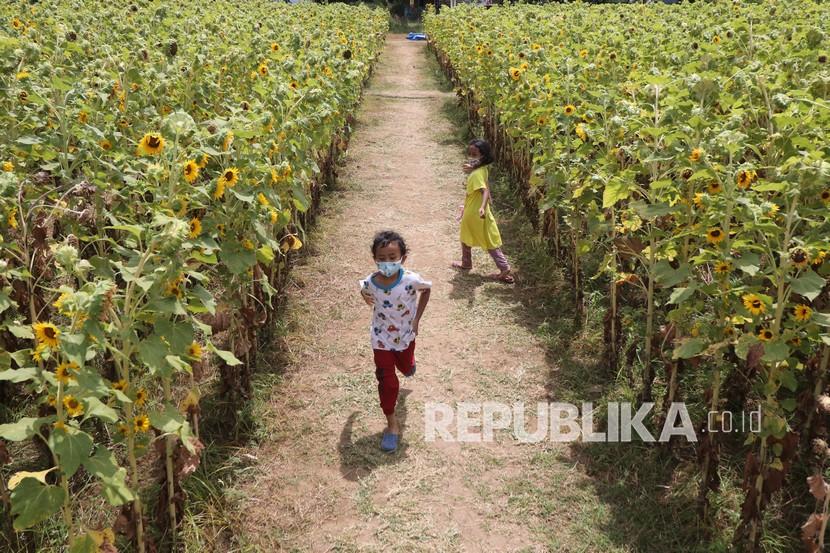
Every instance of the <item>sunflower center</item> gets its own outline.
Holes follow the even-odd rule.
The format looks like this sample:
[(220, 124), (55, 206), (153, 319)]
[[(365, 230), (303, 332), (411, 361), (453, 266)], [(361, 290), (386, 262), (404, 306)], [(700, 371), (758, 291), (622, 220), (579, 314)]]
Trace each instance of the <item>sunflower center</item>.
[(52, 339), (56, 338), (56, 330), (50, 327), (46, 327), (43, 331), (45, 336), (50, 339)]
[(154, 136), (150, 136), (148, 139), (147, 143), (149, 147), (153, 148), (157, 148), (160, 144), (160, 140), (158, 137)]
[(232, 171), (227, 171), (224, 176), (226, 180), (230, 181), (231, 180), (232, 180), (234, 175)]

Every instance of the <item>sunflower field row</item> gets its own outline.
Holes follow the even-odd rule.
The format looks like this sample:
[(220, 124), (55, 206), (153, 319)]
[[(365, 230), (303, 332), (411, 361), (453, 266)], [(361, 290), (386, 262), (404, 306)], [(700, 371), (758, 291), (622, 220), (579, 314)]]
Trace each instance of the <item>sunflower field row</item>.
[[(334, 159), (346, 147), (351, 116), (383, 43), (389, 20), (385, 12), (342, 5), (290, 5), (263, 0), (242, 2), (47, 0), (34, 3), (13, 0), (0, 5), (0, 117), (4, 131), (0, 139), (0, 488), (0, 533), (14, 545), (44, 551), (22, 531), (41, 525), (56, 529), (71, 552), (114, 551), (116, 544), (142, 552), (173, 543), (182, 514), (180, 481), (198, 466), (199, 374), (208, 361), (219, 368), (222, 391), (231, 402), (245, 401), (258, 332), (273, 314), (292, 254), (302, 246), (303, 226), (310, 221), (322, 186), (335, 177)], [(147, 509), (141, 496), (156, 474), (162, 474), (160, 516)], [(91, 502), (76, 491), (94, 489), (102, 502), (121, 510), (95, 519), (84, 508)]]
[[(749, 434), (746, 445), (745, 499), (734, 543), (753, 551), (759, 546), (765, 508), (798, 459), (820, 474), (827, 469), (827, 374), (830, 351), (830, 140), (830, 38), (830, 5), (800, 0), (785, 6), (777, 2), (586, 6), (577, 4), (483, 9), (464, 6), (425, 18), (430, 43), (475, 124), (480, 125), (506, 168), (521, 186), (532, 216), (573, 279), (577, 307), (581, 310), (586, 282), (605, 282), (605, 332), (610, 376), (623, 364), (637, 367), (636, 394), (644, 403), (659, 395), (663, 411), (679, 397), (696, 406), (698, 422), (705, 422), (706, 412), (760, 406), (763, 414), (761, 432)], [(715, 433), (707, 433), (700, 444), (700, 511), (705, 519), (711, 518), (709, 492), (718, 488), (719, 441)], [(806, 548), (815, 547), (827, 516), (825, 494), (814, 492), (819, 505), (801, 532)]]

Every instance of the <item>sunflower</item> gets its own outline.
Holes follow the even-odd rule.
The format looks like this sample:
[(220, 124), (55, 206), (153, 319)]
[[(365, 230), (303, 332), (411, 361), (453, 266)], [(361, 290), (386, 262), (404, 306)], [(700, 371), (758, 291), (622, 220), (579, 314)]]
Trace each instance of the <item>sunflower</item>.
[(780, 208), (777, 204), (771, 204), (768, 211), (767, 212), (767, 216), (773, 219), (778, 212)]
[(231, 131), (229, 131), (224, 138), (222, 147), (223, 151), (228, 151), (234, 140), (234, 133)]
[(122, 392), (126, 390), (127, 388), (127, 382), (125, 379), (121, 379), (111, 384), (111, 387), (115, 390), (122, 391)]
[(797, 348), (801, 346), (801, 339), (799, 336), (795, 336), (786, 342), (790, 345)]
[(278, 220), (278, 213), (276, 210), (272, 209), (270, 211), (270, 223), (272, 224), (276, 224)]
[[(826, 205), (830, 205), (830, 189), (826, 189), (821, 192), (820, 197), (821, 201)], [(4, 163), (4, 167), (5, 169), (5, 165)]]
[(742, 296), (742, 301), (745, 307), (753, 316), (757, 316), (764, 313), (766, 311), (766, 307), (760, 297), (755, 294), (746, 294)]
[(201, 221), (197, 218), (192, 218), (189, 224), (189, 238), (193, 239), (197, 237), (201, 234), (202, 230), (202, 226)]
[(703, 154), (703, 150), (700, 148), (694, 148), (689, 156), (689, 161), (694, 162), (698, 162)]
[(712, 244), (717, 244), (721, 242), (725, 237), (725, 233), (718, 227), (712, 227), (707, 232), (707, 241)]
[(150, 423), (149, 418), (145, 415), (139, 415), (134, 418), (134, 428), (135, 432), (141, 432), (145, 433), (149, 431), (150, 427)]
[(32, 325), (35, 333), (36, 340), (39, 345), (45, 345), (53, 349), (58, 347), (58, 339), (60, 332), (54, 324), (47, 322), (39, 322)]
[(138, 145), (137, 150), (137, 155), (143, 154), (146, 155), (157, 155), (161, 153), (165, 144), (164, 138), (158, 133), (148, 133), (143, 136)]
[(12, 27), (16, 30), (21, 30), (24, 26), (23, 22), (18, 18), (14, 17), (11, 22)]
[(6, 220), (7, 224), (11, 229), (16, 230), (18, 227), (18, 223), (16, 217), (18, 209), (14, 208), (8, 212)]
[(226, 224), (220, 223), (216, 225), (216, 229), (220, 237), (225, 235), (225, 225)]
[(520, 66), (521, 71), (527, 71), (529, 67), (529, 65), (527, 62), (523, 62)]
[(184, 294), (184, 278), (180, 276), (166, 285), (165, 290), (166, 295), (170, 296), (174, 296), (178, 298), (182, 298)]
[(701, 193), (696, 193), (693, 198), (693, 202), (695, 206), (695, 207), (699, 209), (703, 207), (703, 198), (705, 196)]
[(579, 57), (584, 59), (585, 58), (588, 56), (588, 51), (587, 49), (583, 49), (579, 51)]
[(192, 159), (183, 164), (183, 175), (186, 181), (192, 184), (198, 177), (199, 172), (200, 168), (198, 163)]
[(203, 353), (203, 349), (199, 343), (194, 341), (188, 348), (187, 352), (189, 356), (198, 360), (202, 357)]
[(296, 90), (299, 88), (299, 84), (295, 81), (291, 81), (291, 82), (289, 85), (289, 86), (292, 90)]
[(533, 43), (530, 48), (534, 51), (538, 51), (541, 49), (541, 45), (537, 43)]
[(767, 329), (761, 329), (763, 330), (759, 331), (757, 336), (760, 341), (766, 342), (771, 341), (774, 336), (773, 332), (771, 330)]
[(202, 169), (206, 167), (211, 157), (207, 154), (203, 154), (198, 163), (199, 168)]
[(225, 181), (220, 176), (219, 179), (216, 183), (216, 190), (213, 191), (213, 200), (217, 200), (225, 195)]
[(721, 40), (722, 39), (718, 36), (720, 35), (715, 35), (712, 39), (712, 43), (715, 44), (720, 44)]
[(575, 110), (575, 106), (571, 104), (568, 104), (564, 106), (563, 111), (565, 115), (570, 116), (574, 114)]
[(575, 132), (577, 135), (583, 142), (587, 140), (587, 134), (582, 124), (580, 123), (581, 124), (577, 124), (575, 128)]
[(275, 42), (270, 45), (271, 52), (278, 52), (280, 49), (280, 45), (277, 43)]
[(757, 178), (757, 173), (753, 170), (742, 170), (738, 172), (737, 179), (737, 184), (739, 189), (745, 190), (749, 189), (751, 185)]
[(98, 144), (103, 150), (107, 151), (111, 149), (112, 148), (112, 144), (109, 140), (105, 139), (103, 139), (98, 142)]
[(146, 403), (148, 396), (146, 389), (142, 388), (136, 392), (136, 396), (134, 402), (136, 406), (141, 407)]
[(724, 336), (728, 337), (732, 337), (735, 333), (735, 329), (731, 325), (729, 326), (724, 327), (723, 332)]
[(813, 310), (808, 306), (803, 304), (800, 304), (794, 308), (793, 313), (796, 320), (800, 322), (807, 322), (811, 318)]
[(57, 422), (53, 423), (53, 428), (57, 431), (66, 431), (66, 424), (62, 421), (55, 421)]
[(60, 382), (64, 384), (68, 384), (71, 379), (74, 378), (71, 373), (77, 370), (78, 366), (74, 363), (65, 363), (60, 364), (56, 367), (55, 372), (56, 379)]
[(253, 250), (255, 247), (254, 243), (249, 239), (245, 238), (247, 239), (242, 240), (241, 244), (245, 249), (249, 250)]
[(63, 405), (66, 409), (67, 415), (74, 418), (83, 414), (84, 410), (83, 404), (77, 399), (71, 395), (67, 395), (63, 397)]
[[(239, 176), (239, 169), (235, 167), (227, 168), (220, 177), (219, 181), (228, 186), (233, 187), (237, 184)], [(224, 186), (223, 191), (224, 193)]]
[(827, 251), (820, 251), (810, 260), (810, 264), (814, 266), (814, 267), (818, 267), (822, 265), (827, 256)]
[(43, 361), (42, 354), (46, 347), (46, 344), (38, 344), (32, 353), (32, 357), (34, 361), (39, 362)]
[(14, 164), (10, 161), (6, 161), (2, 163), (2, 168), (4, 172), (10, 172), (14, 171)]
[(792, 250), (790, 254), (790, 258), (793, 263), (797, 268), (801, 269), (805, 268), (808, 264), (809, 258), (807, 254), (802, 248), (797, 248)]
[(723, 189), (719, 181), (714, 181), (710, 183), (709, 183), (707, 187), (707, 192), (710, 194), (716, 194), (721, 193)]
[(257, 197), (258, 201), (262, 206), (266, 207), (270, 206), (270, 203), (264, 194), (260, 192)]
[(537, 125), (539, 126), (543, 126), (547, 123), (547, 119), (543, 116), (541, 116), (537, 118)]
[(263, 63), (258, 66), (257, 71), (259, 75), (263, 76), (263, 77), (268, 75), (268, 68), (266, 64)]
[(78, 121), (82, 124), (86, 124), (88, 120), (88, 116), (89, 114), (85, 111), (82, 110), (78, 115)]
[(720, 261), (715, 264), (714, 271), (717, 274), (722, 275), (730, 273), (732, 270), (732, 266), (730, 262), (724, 261)]
[(62, 310), (63, 306), (64, 303), (69, 296), (69, 293), (65, 292), (62, 292), (59, 296), (52, 304), (55, 307), (59, 310)]

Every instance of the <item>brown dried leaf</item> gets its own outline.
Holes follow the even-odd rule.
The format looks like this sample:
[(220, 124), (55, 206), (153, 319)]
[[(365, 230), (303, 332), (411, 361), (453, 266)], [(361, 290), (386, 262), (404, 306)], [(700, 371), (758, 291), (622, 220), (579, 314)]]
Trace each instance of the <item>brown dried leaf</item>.
[(824, 480), (822, 476), (817, 474), (807, 477), (807, 483), (811, 494), (815, 497), (817, 501), (823, 501), (830, 489), (830, 485)]
[(0, 466), (12, 463), (11, 462), (11, 457), (5, 444), (6, 443), (0, 440)]
[(204, 444), (197, 438), (191, 438), (191, 443), (194, 449), (194, 453), (190, 453), (181, 443), (177, 449), (177, 455), (175, 462), (177, 477), (180, 480), (185, 478), (195, 472), (201, 461), (201, 453), (204, 448)]
[(816, 538), (821, 529), (823, 522), (827, 515), (822, 513), (821, 515), (813, 513), (801, 528), (802, 532), (801, 535), (804, 546), (807, 553), (819, 553), (819, 548)]

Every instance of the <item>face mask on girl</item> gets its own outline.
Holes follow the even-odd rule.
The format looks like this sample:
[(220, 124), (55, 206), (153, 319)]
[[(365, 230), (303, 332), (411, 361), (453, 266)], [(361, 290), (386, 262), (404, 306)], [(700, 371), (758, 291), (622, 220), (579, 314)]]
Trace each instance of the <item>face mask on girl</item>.
[(397, 261), (392, 261), (376, 262), (378, 269), (383, 275), (387, 277), (391, 277), (396, 274), (401, 270), (402, 264), (402, 259)]

